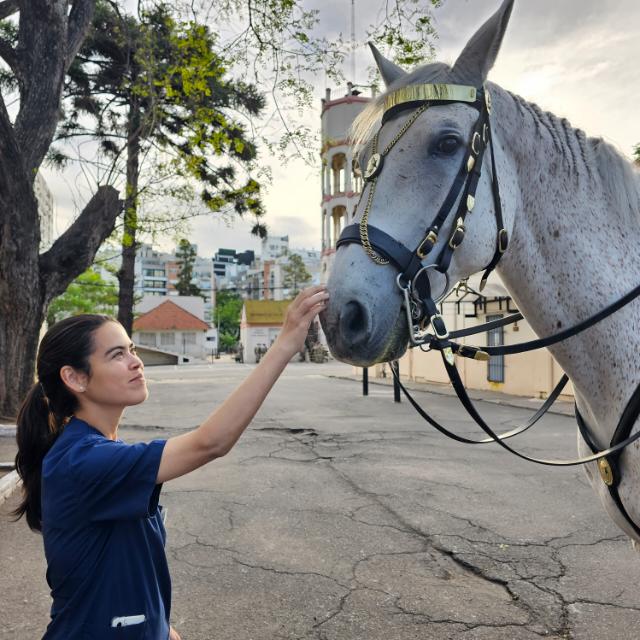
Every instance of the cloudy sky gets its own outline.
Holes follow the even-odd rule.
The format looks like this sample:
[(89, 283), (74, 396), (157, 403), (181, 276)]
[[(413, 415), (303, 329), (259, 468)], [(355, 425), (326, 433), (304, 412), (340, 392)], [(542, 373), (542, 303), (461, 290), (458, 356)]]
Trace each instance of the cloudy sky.
[[(497, 63), (490, 75), (491, 80), (563, 117), (592, 136), (600, 136), (616, 146), (623, 154), (630, 156), (634, 145), (640, 142), (640, 36), (640, 1), (632, 0), (517, 0)], [(320, 248), (320, 183), (318, 169), (293, 160), (285, 167), (265, 157), (273, 172), (273, 182), (265, 199), (267, 214), (266, 222), (273, 235), (289, 234), (292, 247)], [(499, 5), (499, 0), (445, 0), (444, 5), (433, 13), (438, 34), (437, 59), (452, 63), (470, 36)], [(249, 235), (251, 223), (239, 221), (230, 226), (221, 221), (202, 218), (192, 224), (191, 240), (198, 244), (200, 255), (211, 256), (218, 247), (258, 249), (260, 243)], [(320, 10), (319, 31), (330, 36), (338, 32), (349, 35), (351, 0), (314, 0)], [(70, 183), (82, 181), (68, 176), (64, 180), (48, 171), (46, 176), (57, 202), (59, 233), (78, 210)], [(368, 24), (375, 20), (383, 0), (356, 0), (356, 38), (362, 38)], [(320, 128), (320, 100), (324, 93), (324, 78), (319, 78), (316, 84), (317, 101), (306, 118), (310, 126)], [(368, 51), (363, 47), (356, 57), (357, 82), (366, 82), (366, 68), (370, 63)], [(344, 88), (332, 86), (333, 96), (343, 95)], [(166, 241), (164, 248), (171, 248), (171, 241)]]

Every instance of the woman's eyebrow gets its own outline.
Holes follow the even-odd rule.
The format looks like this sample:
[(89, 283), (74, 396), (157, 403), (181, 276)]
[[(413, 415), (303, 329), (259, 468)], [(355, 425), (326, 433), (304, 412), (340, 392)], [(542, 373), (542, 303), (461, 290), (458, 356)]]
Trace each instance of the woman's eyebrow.
[(104, 355), (107, 356), (112, 352), (120, 349), (125, 350), (129, 349), (134, 346), (133, 342), (131, 342), (128, 347), (124, 345), (120, 345), (112, 347), (106, 351)]

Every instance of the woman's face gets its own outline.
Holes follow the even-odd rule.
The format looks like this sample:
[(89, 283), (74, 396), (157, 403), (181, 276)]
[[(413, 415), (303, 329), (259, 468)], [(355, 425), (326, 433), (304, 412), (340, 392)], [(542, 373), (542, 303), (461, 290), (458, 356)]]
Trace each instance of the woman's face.
[(81, 395), (86, 401), (100, 405), (129, 406), (141, 403), (149, 396), (143, 372), (144, 368), (142, 361), (136, 354), (134, 346), (123, 327), (119, 323), (109, 321), (94, 332), (94, 350), (89, 359), (91, 374), (86, 380), (85, 390)]

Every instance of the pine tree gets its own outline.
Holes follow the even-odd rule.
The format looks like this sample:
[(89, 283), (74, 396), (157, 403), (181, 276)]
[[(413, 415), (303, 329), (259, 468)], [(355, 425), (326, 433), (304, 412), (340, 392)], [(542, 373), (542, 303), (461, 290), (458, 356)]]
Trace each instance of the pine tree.
[(193, 267), (197, 255), (194, 247), (187, 239), (181, 239), (176, 254), (180, 268), (178, 274), (178, 280), (176, 288), (181, 296), (200, 296), (204, 297), (199, 287), (193, 281)]
[(157, 4), (140, 19), (121, 13), (103, 0), (98, 2), (92, 29), (69, 72), (66, 87), (66, 117), (60, 128), (59, 140), (89, 136), (100, 141), (102, 152), (112, 159), (116, 169), (121, 158), (125, 159), (126, 196), (122, 240), (122, 265), (118, 275), (120, 285), (118, 319), (130, 333), (133, 319), (134, 267), (138, 233), (142, 222), (139, 209), (144, 163), (156, 162), (151, 173), (171, 174), (171, 193), (178, 193), (178, 182), (200, 185), (202, 201), (209, 211), (242, 215), (249, 213), (255, 217), (254, 233), (264, 236), (265, 228), (258, 220), (263, 214), (259, 183), (251, 177), (240, 178), (238, 169), (251, 171), (257, 150), (247, 135), (244, 125), (233, 119), (234, 114), (259, 115), (265, 100), (253, 85), (227, 79), (225, 61), (215, 52), (216, 38), (205, 26), (192, 22), (179, 22), (168, 4)]
[(295, 297), (304, 286), (310, 282), (312, 278), (306, 267), (300, 255), (295, 254), (289, 254), (289, 258), (287, 264), (283, 266), (283, 287), (289, 290), (291, 297)]

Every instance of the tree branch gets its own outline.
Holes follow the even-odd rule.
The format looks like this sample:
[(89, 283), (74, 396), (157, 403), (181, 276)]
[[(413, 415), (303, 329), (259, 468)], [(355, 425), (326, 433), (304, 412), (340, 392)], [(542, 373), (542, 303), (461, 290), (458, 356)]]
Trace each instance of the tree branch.
[(0, 38), (0, 56), (7, 64), (14, 73), (18, 78), (20, 77), (19, 70), (19, 63), (17, 54), (15, 50), (7, 40)]
[(5, 0), (0, 3), (0, 19), (4, 19), (15, 13), (19, 10), (19, 4), (18, 0)]
[(75, 0), (69, 16), (68, 31), (67, 58), (67, 69), (78, 52), (87, 34), (93, 18), (95, 7), (95, 0)]
[(49, 250), (40, 256), (39, 261), (40, 276), (44, 286), (46, 302), (63, 293), (71, 281), (87, 269), (91, 264), (99, 247), (112, 232), (117, 217), (122, 210), (122, 203), (119, 199), (117, 190), (111, 186), (101, 186), (72, 225), (53, 245)]

